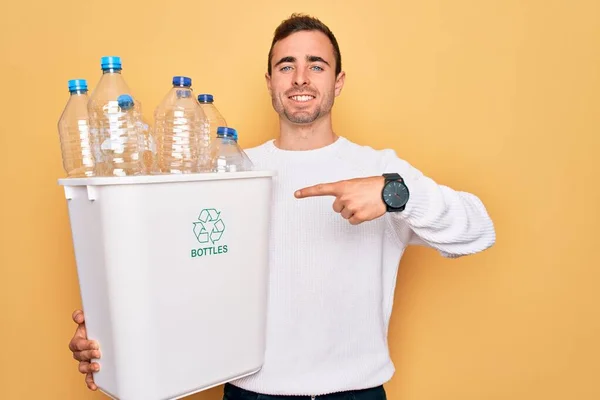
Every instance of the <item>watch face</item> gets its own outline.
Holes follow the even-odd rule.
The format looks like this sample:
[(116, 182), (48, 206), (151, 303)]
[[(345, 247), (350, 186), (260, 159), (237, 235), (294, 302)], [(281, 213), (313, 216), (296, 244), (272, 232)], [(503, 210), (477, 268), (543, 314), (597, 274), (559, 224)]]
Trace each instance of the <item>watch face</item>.
[(398, 181), (390, 181), (385, 187), (383, 191), (383, 197), (386, 204), (393, 208), (400, 208), (406, 205), (408, 201), (409, 195), (408, 191), (405, 185)]

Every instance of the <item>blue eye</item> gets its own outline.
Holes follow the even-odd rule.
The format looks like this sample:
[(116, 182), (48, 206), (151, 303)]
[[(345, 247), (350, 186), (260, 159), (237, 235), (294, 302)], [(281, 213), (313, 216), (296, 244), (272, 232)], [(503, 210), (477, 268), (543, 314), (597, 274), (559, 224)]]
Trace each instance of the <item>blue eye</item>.
[(291, 70), (292, 67), (290, 66), (285, 66), (281, 68), (280, 67), (280, 71), (285, 71), (283, 72)]
[(314, 70), (319, 71), (323, 71), (324, 69), (322, 67), (318, 66), (312, 66), (311, 68)]

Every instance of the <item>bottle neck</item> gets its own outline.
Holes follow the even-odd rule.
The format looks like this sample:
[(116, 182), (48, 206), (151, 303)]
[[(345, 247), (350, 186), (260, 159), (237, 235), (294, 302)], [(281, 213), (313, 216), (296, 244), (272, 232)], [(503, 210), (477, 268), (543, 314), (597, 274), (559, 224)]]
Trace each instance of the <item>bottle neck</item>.
[(103, 69), (103, 74), (115, 73), (120, 74), (121, 74), (122, 69), (108, 68), (107, 69)]
[(176, 91), (177, 98), (193, 98), (192, 94), (191, 89), (190, 87), (182, 86), (176, 86), (174, 85), (172, 90)]
[(71, 96), (78, 95), (87, 95), (88, 91), (89, 90), (78, 89), (76, 90), (71, 90), (70, 92)]

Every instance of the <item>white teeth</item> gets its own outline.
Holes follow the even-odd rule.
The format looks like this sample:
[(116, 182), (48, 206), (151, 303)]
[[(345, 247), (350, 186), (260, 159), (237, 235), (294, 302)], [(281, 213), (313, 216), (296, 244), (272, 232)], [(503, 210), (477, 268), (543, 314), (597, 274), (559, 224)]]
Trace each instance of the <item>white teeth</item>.
[(312, 96), (304, 95), (302, 96), (292, 96), (292, 99), (296, 101), (303, 102), (305, 102), (313, 99), (313, 97)]

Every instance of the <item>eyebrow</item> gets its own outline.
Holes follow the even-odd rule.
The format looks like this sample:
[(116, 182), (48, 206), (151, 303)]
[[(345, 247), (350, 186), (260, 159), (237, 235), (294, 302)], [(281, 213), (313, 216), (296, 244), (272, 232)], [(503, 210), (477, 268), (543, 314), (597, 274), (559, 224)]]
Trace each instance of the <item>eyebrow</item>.
[(329, 66), (329, 63), (321, 57), (317, 56), (310, 56), (310, 55), (306, 57), (307, 61), (312, 62), (321, 62)]
[(280, 59), (275, 65), (276, 66), (281, 65), (279, 64), (285, 63), (287, 62), (292, 63), (296, 61), (296, 58), (294, 57), (288, 56)]
[[(307, 55), (305, 59), (309, 62), (321, 62), (329, 66), (331, 65), (325, 60), (322, 57), (318, 56)], [(296, 62), (296, 58), (291, 56), (287, 56), (282, 58), (274, 65), (277, 66), (281, 64), (287, 62), (291, 63)]]

